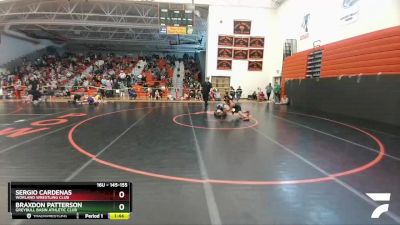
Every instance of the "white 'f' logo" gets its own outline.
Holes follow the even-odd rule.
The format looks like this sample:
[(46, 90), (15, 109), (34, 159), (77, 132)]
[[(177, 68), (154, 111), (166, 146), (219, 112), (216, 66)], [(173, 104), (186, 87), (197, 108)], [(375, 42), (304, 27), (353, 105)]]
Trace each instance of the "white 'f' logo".
[[(389, 202), (390, 200), (390, 193), (366, 193), (372, 200), (381, 202), (382, 201)], [(379, 218), (383, 213), (388, 211), (389, 209), (389, 204), (385, 204), (378, 206), (372, 213), (371, 218)]]

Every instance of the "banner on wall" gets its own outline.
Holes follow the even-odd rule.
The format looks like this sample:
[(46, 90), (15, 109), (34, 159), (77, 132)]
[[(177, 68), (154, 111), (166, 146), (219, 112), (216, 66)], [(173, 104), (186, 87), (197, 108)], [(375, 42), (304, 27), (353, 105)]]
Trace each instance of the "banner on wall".
[(234, 40), (234, 47), (246, 47), (246, 49), (249, 45), (249, 38), (247, 37), (235, 37)]
[(340, 19), (341, 24), (346, 25), (357, 21), (359, 16), (360, 4), (361, 0), (342, 0), (342, 4), (341, 7), (342, 7)]
[(264, 37), (250, 37), (250, 45), (248, 45), (252, 48), (264, 48)]
[(221, 46), (229, 46), (229, 47), (233, 46), (233, 42), (234, 38), (233, 36), (223, 35), (219, 35), (218, 40), (218, 45)]
[(232, 68), (232, 60), (218, 60), (217, 63), (217, 70), (231, 70)]
[(262, 60), (263, 58), (263, 49), (250, 49), (249, 52), (249, 59)]
[(227, 59), (232, 59), (233, 55), (233, 49), (229, 48), (218, 48), (218, 58)]
[(234, 34), (239, 34), (250, 35), (251, 27), (251, 21), (247, 20), (234, 20)]
[(300, 40), (303, 40), (309, 37), (309, 31), (310, 17), (310, 13), (309, 13), (305, 15), (304, 14), (303, 20), (301, 25), (301, 29)]
[(233, 54), (233, 58), (237, 60), (247, 60), (248, 58), (248, 50), (246, 49), (235, 49)]
[(262, 71), (263, 62), (261, 61), (248, 61), (248, 71)]

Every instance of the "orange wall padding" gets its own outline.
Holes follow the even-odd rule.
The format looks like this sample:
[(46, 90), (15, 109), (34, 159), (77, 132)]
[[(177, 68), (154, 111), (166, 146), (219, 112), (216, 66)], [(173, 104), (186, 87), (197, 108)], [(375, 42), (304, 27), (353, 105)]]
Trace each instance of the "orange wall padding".
[(301, 76), (305, 76), (307, 65), (307, 58), (310, 51), (310, 50), (298, 53), (286, 58), (283, 64), (283, 69), (282, 71), (283, 77), (288, 78), (295, 78)]
[[(398, 50), (388, 51), (365, 54), (351, 56), (352, 58), (352, 60), (359, 61), (365, 61), (373, 59), (378, 59), (393, 58), (399, 55), (400, 53), (400, 49)], [(333, 64), (337, 64), (344, 63), (348, 62), (348, 57), (330, 57), (326, 56), (325, 59), (330, 61)]]
[(396, 74), (400, 75), (400, 26), (389, 28), (361, 35), (322, 46), (316, 49), (311, 49), (292, 55), (284, 60), (282, 72), (282, 86), (284, 86), (285, 80), (292, 79), (302, 79), (306, 78), (307, 59), (310, 52), (320, 49), (323, 49), (320, 78), (347, 75), (375, 75), (379, 73), (390, 74)]

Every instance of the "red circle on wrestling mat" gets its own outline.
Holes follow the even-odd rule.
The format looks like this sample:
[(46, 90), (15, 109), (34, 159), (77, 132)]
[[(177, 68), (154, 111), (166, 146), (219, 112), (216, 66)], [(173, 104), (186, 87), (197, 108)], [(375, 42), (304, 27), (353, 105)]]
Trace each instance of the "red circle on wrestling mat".
[(80, 153), (85, 155), (97, 162), (115, 169), (132, 173), (161, 179), (184, 182), (195, 183), (208, 183), (215, 184), (238, 185), (272, 185), (295, 184), (302, 184), (324, 182), (333, 180), (339, 177), (347, 176), (359, 173), (368, 169), (379, 163), (385, 155), (385, 148), (381, 141), (373, 135), (361, 129), (354, 126), (329, 119), (306, 114), (297, 114), (320, 119), (335, 123), (358, 131), (369, 137), (377, 143), (379, 147), (379, 153), (375, 159), (361, 166), (345, 171), (332, 174), (322, 177), (306, 179), (286, 180), (236, 180), (214, 179), (201, 179), (173, 176), (145, 171), (127, 167), (98, 158), (93, 154), (84, 149), (77, 144), (73, 138), (74, 131), (80, 126), (96, 118), (109, 115), (127, 111), (131, 111), (146, 108), (138, 108), (136, 109), (130, 109), (117, 111), (94, 116), (84, 120), (75, 125), (69, 130), (68, 137), (69, 141), (73, 148)]
[(200, 129), (217, 130), (225, 130), (223, 131), (236, 130), (246, 129), (248, 128), (255, 127), (258, 123), (258, 121), (252, 118), (251, 117), (250, 121), (243, 121), (243, 123), (249, 124), (246, 126), (240, 127), (226, 128), (212, 127), (198, 126), (187, 124), (180, 122), (177, 121), (178, 118), (191, 115), (208, 114), (213, 114), (213, 112), (211, 111), (202, 111), (200, 112), (190, 113), (177, 115), (173, 118), (173, 122), (179, 125), (187, 127)]

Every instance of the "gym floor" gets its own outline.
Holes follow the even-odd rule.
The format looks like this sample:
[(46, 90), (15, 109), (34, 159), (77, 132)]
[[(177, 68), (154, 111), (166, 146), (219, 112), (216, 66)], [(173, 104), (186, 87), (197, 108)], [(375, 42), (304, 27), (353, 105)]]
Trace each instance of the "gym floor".
[[(20, 103), (0, 102), (0, 224), (230, 224), (400, 224), (400, 129), (349, 118), (295, 111), (289, 107), (262, 103), (242, 103), (242, 109), (251, 111), (253, 120), (247, 122), (240, 121), (234, 116), (229, 116), (225, 121), (217, 120), (198, 103), (107, 103), (98, 106), (76, 105), (65, 103), (43, 103), (37, 106)], [(105, 221), (45, 220), (12, 220), (7, 211), (7, 184), (12, 181), (133, 181), (133, 211), (131, 220), (118, 222)], [(390, 202), (374, 202), (365, 193), (391, 193)], [(381, 204), (389, 204), (389, 211), (377, 219), (371, 219), (372, 212)], [(34, 133), (12, 133), (9, 128), (34, 128)], [(209, 111), (214, 108), (216, 104), (210, 104)], [(76, 116), (62, 117), (68, 114)]]

